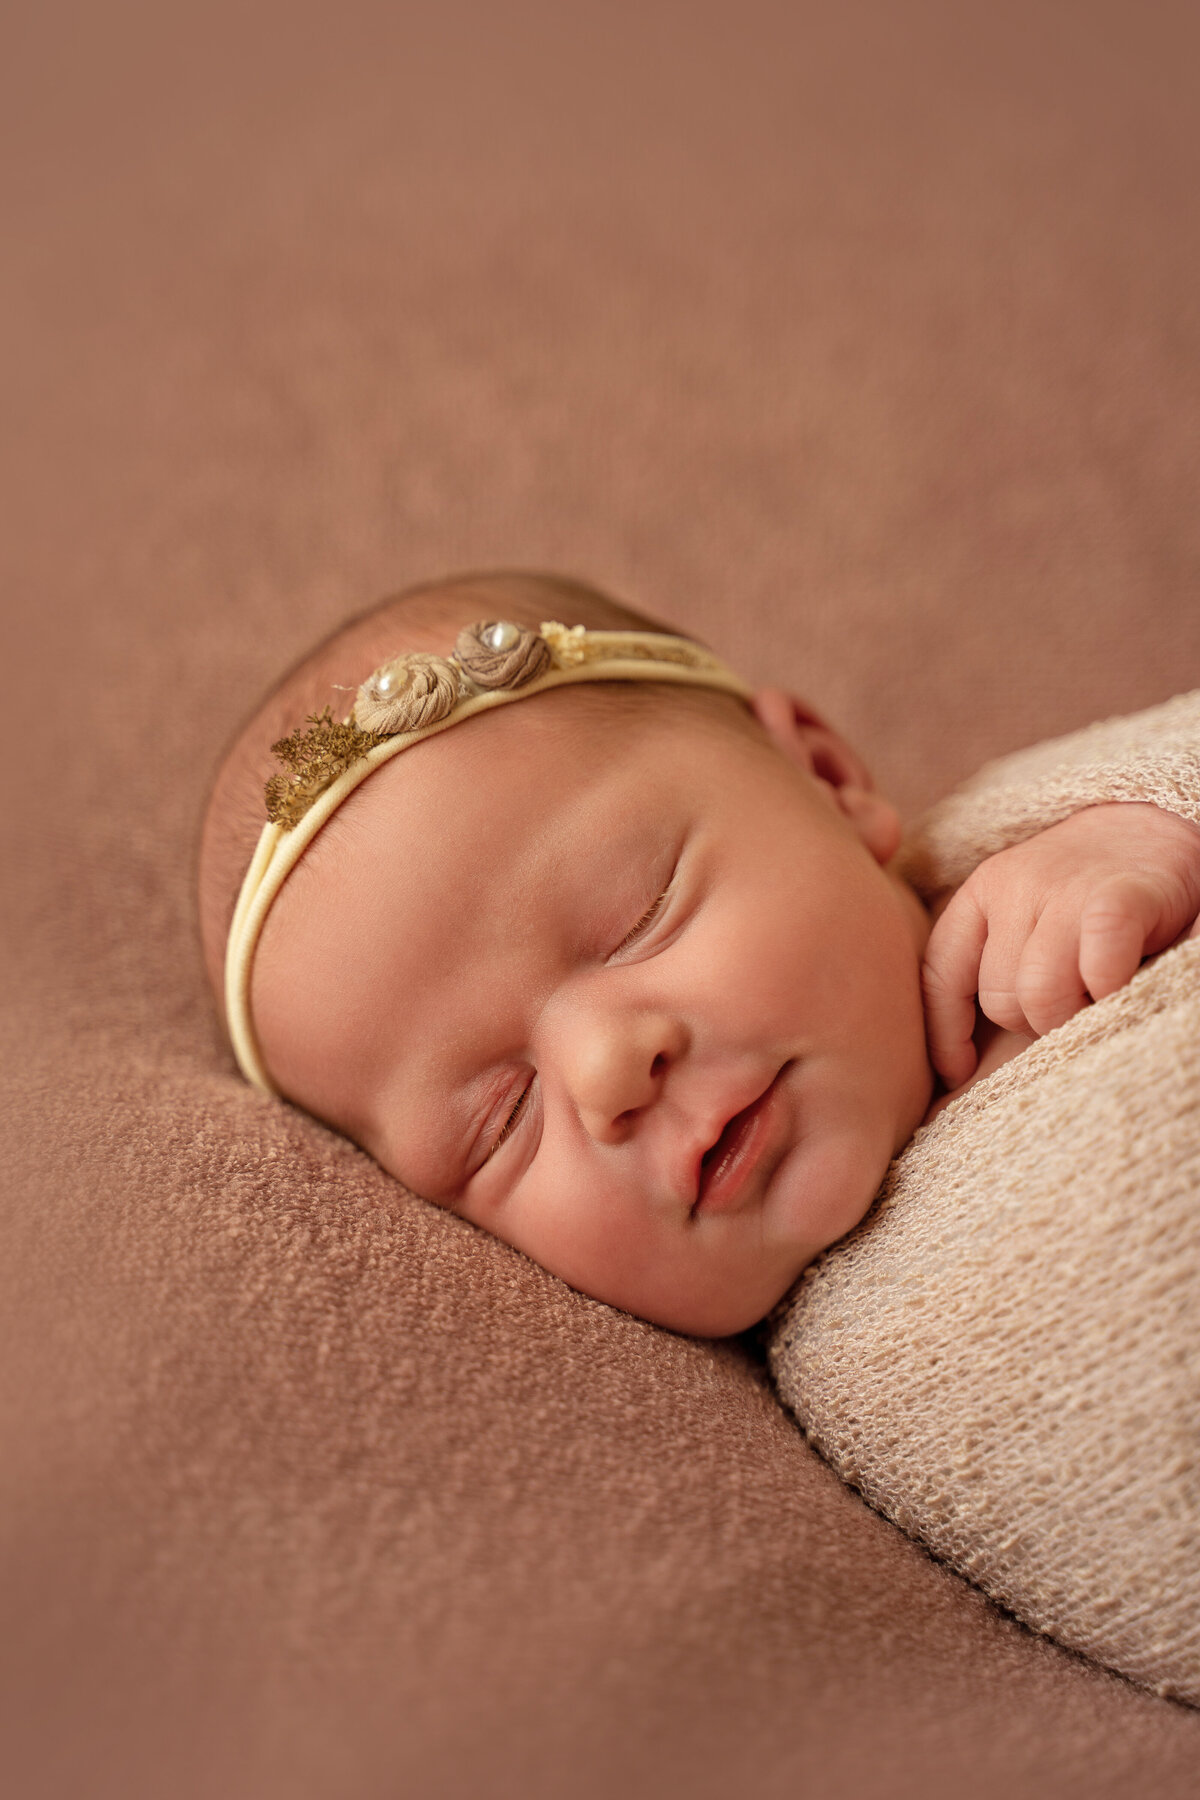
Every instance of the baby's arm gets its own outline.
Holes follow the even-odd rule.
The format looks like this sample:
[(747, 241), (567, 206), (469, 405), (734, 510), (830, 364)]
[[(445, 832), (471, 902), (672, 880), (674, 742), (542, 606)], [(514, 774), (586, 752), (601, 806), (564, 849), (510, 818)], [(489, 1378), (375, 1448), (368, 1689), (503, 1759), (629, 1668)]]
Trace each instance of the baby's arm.
[(1200, 827), (1151, 803), (1095, 804), (982, 861), (952, 897), (937, 920), (927, 946), (922, 975), (931, 1062), (949, 1090), (963, 1085), (975, 1070), (976, 996), (982, 1013), (1005, 1029), (1040, 1035), (1065, 1022), (1091, 1000), (1099, 1000), (1128, 983), (1144, 957), (1158, 953), (1193, 928), (1200, 932)]

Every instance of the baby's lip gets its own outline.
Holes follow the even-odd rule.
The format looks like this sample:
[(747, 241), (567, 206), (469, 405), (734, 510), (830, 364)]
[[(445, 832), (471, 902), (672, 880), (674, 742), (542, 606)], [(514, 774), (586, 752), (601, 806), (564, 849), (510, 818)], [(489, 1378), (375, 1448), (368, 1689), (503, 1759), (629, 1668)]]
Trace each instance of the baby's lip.
[(704, 1147), (694, 1166), (694, 1198), (690, 1210), (692, 1215), (736, 1210), (747, 1199), (750, 1180), (777, 1139), (775, 1103), (780, 1079), (791, 1063), (785, 1063), (759, 1092), (727, 1117), (716, 1137)]

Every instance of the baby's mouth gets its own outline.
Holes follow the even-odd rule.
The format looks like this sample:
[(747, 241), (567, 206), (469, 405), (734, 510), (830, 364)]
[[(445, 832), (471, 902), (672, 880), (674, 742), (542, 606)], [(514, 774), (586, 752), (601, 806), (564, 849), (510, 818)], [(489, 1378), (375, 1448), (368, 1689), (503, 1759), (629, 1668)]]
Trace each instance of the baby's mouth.
[(733, 1210), (747, 1197), (750, 1179), (778, 1134), (774, 1128), (777, 1112), (776, 1102), (781, 1077), (790, 1064), (784, 1064), (770, 1084), (756, 1100), (729, 1119), (717, 1140), (701, 1157), (697, 1198), (691, 1210), (693, 1214)]

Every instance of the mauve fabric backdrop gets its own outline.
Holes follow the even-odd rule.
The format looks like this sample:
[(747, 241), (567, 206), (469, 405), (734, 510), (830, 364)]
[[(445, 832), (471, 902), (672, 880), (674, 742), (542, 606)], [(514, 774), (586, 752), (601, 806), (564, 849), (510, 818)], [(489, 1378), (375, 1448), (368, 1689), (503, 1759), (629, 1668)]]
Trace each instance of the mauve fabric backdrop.
[(343, 614), (429, 573), (500, 564), (572, 569), (701, 634), (752, 675), (791, 682), (839, 721), (909, 811), (996, 752), (1199, 684), (1200, 150), (1195, 6), (928, 0), (615, 6), (446, 0), (432, 6), (29, 8), (5, 19), (3, 134), (4, 991), (0, 1526), (5, 1784), (12, 1795), (237, 1800), (612, 1795), (1180, 1797), (1196, 1794), (1200, 1715), (1136, 1690), (1021, 1630), (874, 1515), (818, 1461), (770, 1394), (750, 1345), (685, 1342), (588, 1302), (472, 1229), (403, 1196), (351, 1148), (237, 1081), (202, 987), (192, 901), (195, 830), (214, 758), (267, 679)]

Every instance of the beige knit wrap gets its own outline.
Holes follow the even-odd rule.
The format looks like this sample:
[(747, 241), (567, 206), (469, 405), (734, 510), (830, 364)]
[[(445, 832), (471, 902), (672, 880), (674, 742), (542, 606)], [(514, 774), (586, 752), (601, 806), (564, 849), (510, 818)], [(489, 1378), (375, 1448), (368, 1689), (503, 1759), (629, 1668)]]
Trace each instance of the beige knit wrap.
[[(1200, 941), (1191, 940), (1155, 959), (1124, 990), (1072, 1019), (946, 1107), (897, 1158), (869, 1218), (812, 1266), (769, 1324), (769, 1359), (781, 1393), (822, 1455), (878, 1509), (1031, 1626), (1160, 1692), (1200, 1704)], [(995, 763), (921, 821), (906, 846), (907, 872), (927, 894), (958, 884), (983, 857), (1097, 800), (1152, 800), (1200, 823), (1200, 693)]]

